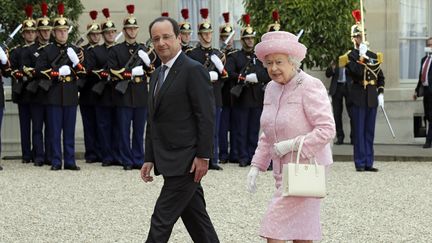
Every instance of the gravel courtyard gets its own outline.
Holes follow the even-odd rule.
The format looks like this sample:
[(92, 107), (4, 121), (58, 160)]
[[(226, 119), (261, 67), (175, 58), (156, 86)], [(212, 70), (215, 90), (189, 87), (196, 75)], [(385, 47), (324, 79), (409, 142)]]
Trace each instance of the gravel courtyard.
[[(148, 232), (151, 214), (163, 180), (158, 176), (153, 183), (147, 184), (141, 181), (138, 170), (123, 171), (121, 167), (102, 167), (98, 164), (86, 164), (79, 160), (82, 171), (50, 171), (48, 165), (41, 168), (15, 161), (2, 161), (4, 170), (0, 172), (0, 242), (142, 242)], [(378, 162), (374, 165), (380, 169), (379, 173), (355, 172), (353, 162), (336, 162), (332, 167), (328, 183), (328, 196), (323, 200), (322, 209), (323, 242), (432, 242), (432, 162)], [(226, 164), (223, 171), (210, 171), (202, 182), (204, 189), (208, 210), (221, 242), (246, 243), (264, 242), (257, 234), (260, 220), (274, 189), (271, 172), (261, 173), (258, 178), (258, 192), (252, 195), (246, 192), (245, 179), (249, 168), (241, 168), (234, 164)], [(170, 242), (177, 243), (191, 242), (183, 223), (179, 220), (175, 226)]]

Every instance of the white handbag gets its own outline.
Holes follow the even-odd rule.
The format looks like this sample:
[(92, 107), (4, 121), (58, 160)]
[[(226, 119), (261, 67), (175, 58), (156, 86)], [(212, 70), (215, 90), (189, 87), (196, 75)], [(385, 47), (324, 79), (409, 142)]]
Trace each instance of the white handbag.
[[(308, 164), (301, 164), (299, 163), (301, 151), (305, 137), (304, 135), (300, 138), (296, 161), (297, 162), (293, 163), (293, 156), (294, 152), (292, 148), (291, 160), (290, 163), (283, 165), (282, 174), (282, 195), (285, 196), (311, 197), (322, 198), (326, 196), (325, 173), (325, 167), (322, 165), (318, 165), (315, 158), (310, 159)], [(295, 146), (296, 142), (294, 142), (293, 147)]]

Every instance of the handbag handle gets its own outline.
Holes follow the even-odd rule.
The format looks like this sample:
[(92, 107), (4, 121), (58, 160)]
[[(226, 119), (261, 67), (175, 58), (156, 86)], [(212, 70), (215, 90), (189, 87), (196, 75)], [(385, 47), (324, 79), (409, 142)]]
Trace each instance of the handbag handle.
[[(301, 136), (300, 138), (298, 137), (296, 137), (295, 141), (292, 146), (291, 163), (292, 161), (294, 150), (295, 143), (296, 143), (298, 139), (300, 139), (299, 145), (296, 158), (295, 174), (299, 173), (298, 172), (299, 163), (300, 159), (300, 156), (304, 141), (306, 136)], [(314, 162), (316, 173), (318, 173), (318, 165), (315, 158), (314, 157)], [(309, 164), (312, 164), (311, 159), (309, 159)]]

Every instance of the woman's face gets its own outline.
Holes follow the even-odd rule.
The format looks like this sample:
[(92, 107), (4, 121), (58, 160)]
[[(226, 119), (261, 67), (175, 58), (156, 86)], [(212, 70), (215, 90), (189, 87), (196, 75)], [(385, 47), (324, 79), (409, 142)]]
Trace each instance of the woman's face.
[(276, 82), (281, 84), (285, 84), (289, 82), (295, 75), (297, 71), (296, 72), (296, 68), (288, 59), (288, 55), (284, 54), (270, 54), (265, 57), (265, 61), (264, 65), (266, 66), (268, 73), (271, 79)]

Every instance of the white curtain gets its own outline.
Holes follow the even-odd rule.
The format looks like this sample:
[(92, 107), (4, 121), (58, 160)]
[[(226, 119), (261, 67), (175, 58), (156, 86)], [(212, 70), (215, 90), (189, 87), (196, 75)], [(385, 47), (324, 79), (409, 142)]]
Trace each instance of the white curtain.
[(421, 58), (425, 55), (424, 50), (426, 38), (431, 34), (429, 16), (431, 12), (431, 0), (400, 0), (400, 79), (418, 79)]

